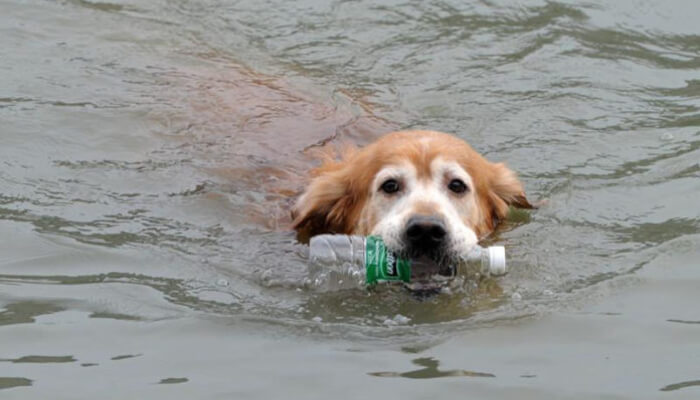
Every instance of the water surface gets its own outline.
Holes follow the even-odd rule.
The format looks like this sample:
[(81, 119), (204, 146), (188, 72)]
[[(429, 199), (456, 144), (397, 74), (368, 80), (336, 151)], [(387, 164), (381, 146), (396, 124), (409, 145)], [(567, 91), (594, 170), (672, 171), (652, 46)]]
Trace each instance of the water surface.
[[(417, 398), (473, 396), (485, 399), (694, 398), (699, 395), (700, 295), (700, 214), (700, 6), (694, 2), (506, 1), (142, 1), (96, 2), (84, 0), (25, 2), (9, 0), (0, 3), (0, 328), (0, 389), (4, 398), (348, 398), (374, 396)], [(348, 143), (365, 144), (383, 133), (402, 128), (427, 128), (456, 133), (493, 161), (505, 161), (520, 174), (530, 198), (548, 202), (536, 212), (517, 214), (487, 242), (506, 246), (512, 271), (505, 277), (425, 300), (397, 290), (316, 294), (299, 287), (306, 268), (301, 247), (287, 228), (290, 203), (303, 186), (316, 149)]]

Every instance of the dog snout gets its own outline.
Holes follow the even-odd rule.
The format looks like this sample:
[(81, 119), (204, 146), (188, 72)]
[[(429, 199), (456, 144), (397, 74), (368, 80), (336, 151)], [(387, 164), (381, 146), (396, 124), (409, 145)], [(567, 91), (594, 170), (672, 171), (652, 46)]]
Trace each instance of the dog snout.
[(407, 243), (413, 251), (429, 252), (441, 247), (446, 240), (447, 234), (447, 230), (443, 219), (436, 216), (429, 216), (417, 215), (409, 218), (406, 224), (404, 235)]

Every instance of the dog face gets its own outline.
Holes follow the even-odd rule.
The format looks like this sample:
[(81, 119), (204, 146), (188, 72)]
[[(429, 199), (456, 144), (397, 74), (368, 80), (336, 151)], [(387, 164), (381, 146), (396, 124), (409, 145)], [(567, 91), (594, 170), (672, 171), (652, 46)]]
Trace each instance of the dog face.
[(515, 174), (504, 165), (489, 162), (476, 152), (465, 142), (451, 135), (429, 131), (406, 131), (389, 134), (361, 150), (349, 152), (342, 161), (328, 160), (313, 172), (313, 178), (305, 193), (300, 197), (293, 211), (294, 226), (303, 236), (324, 233), (338, 233), (380, 236), (392, 251), (412, 258), (426, 256), (441, 264), (462, 256), (482, 238), (492, 232), (498, 222), (506, 216), (510, 205), (532, 209)]
[[(387, 165), (380, 169), (372, 183), (370, 193), (361, 219), (372, 221), (367, 228), (371, 234), (381, 236), (388, 247), (399, 253), (414, 257), (427, 256), (432, 259), (438, 260), (450, 255), (466, 253), (470, 247), (479, 241), (474, 227), (479, 218), (480, 211), (472, 189), (474, 185), (472, 177), (456, 161), (448, 161), (438, 155), (428, 165), (417, 166), (407, 161), (398, 165)], [(425, 169), (420, 172), (417, 167)]]

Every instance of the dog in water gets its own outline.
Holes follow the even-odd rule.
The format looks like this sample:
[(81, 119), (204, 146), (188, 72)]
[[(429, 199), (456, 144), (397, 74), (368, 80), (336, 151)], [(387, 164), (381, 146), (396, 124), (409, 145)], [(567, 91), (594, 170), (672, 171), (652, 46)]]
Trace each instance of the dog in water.
[(489, 235), (506, 216), (510, 206), (522, 208), (534, 208), (526, 198), (523, 188), (515, 173), (503, 164), (489, 162), (462, 140), (452, 135), (431, 131), (402, 131), (388, 134), (362, 149), (346, 151), (341, 160), (327, 158), (321, 166), (312, 171), (311, 182), (296, 203), (292, 212), (293, 226), (302, 238), (324, 233), (335, 233), (380, 236), (391, 250), (402, 256), (413, 258), (426, 257), (440, 264), (449, 263), (462, 257), (481, 239)]

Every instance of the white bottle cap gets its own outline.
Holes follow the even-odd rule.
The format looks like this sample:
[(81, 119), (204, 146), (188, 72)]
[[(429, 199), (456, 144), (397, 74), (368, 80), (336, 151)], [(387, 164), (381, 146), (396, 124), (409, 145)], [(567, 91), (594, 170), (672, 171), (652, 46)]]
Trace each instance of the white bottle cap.
[(488, 247), (489, 265), (490, 263), (489, 273), (494, 276), (498, 276), (505, 275), (507, 271), (506, 262), (505, 250), (503, 246), (492, 246)]

